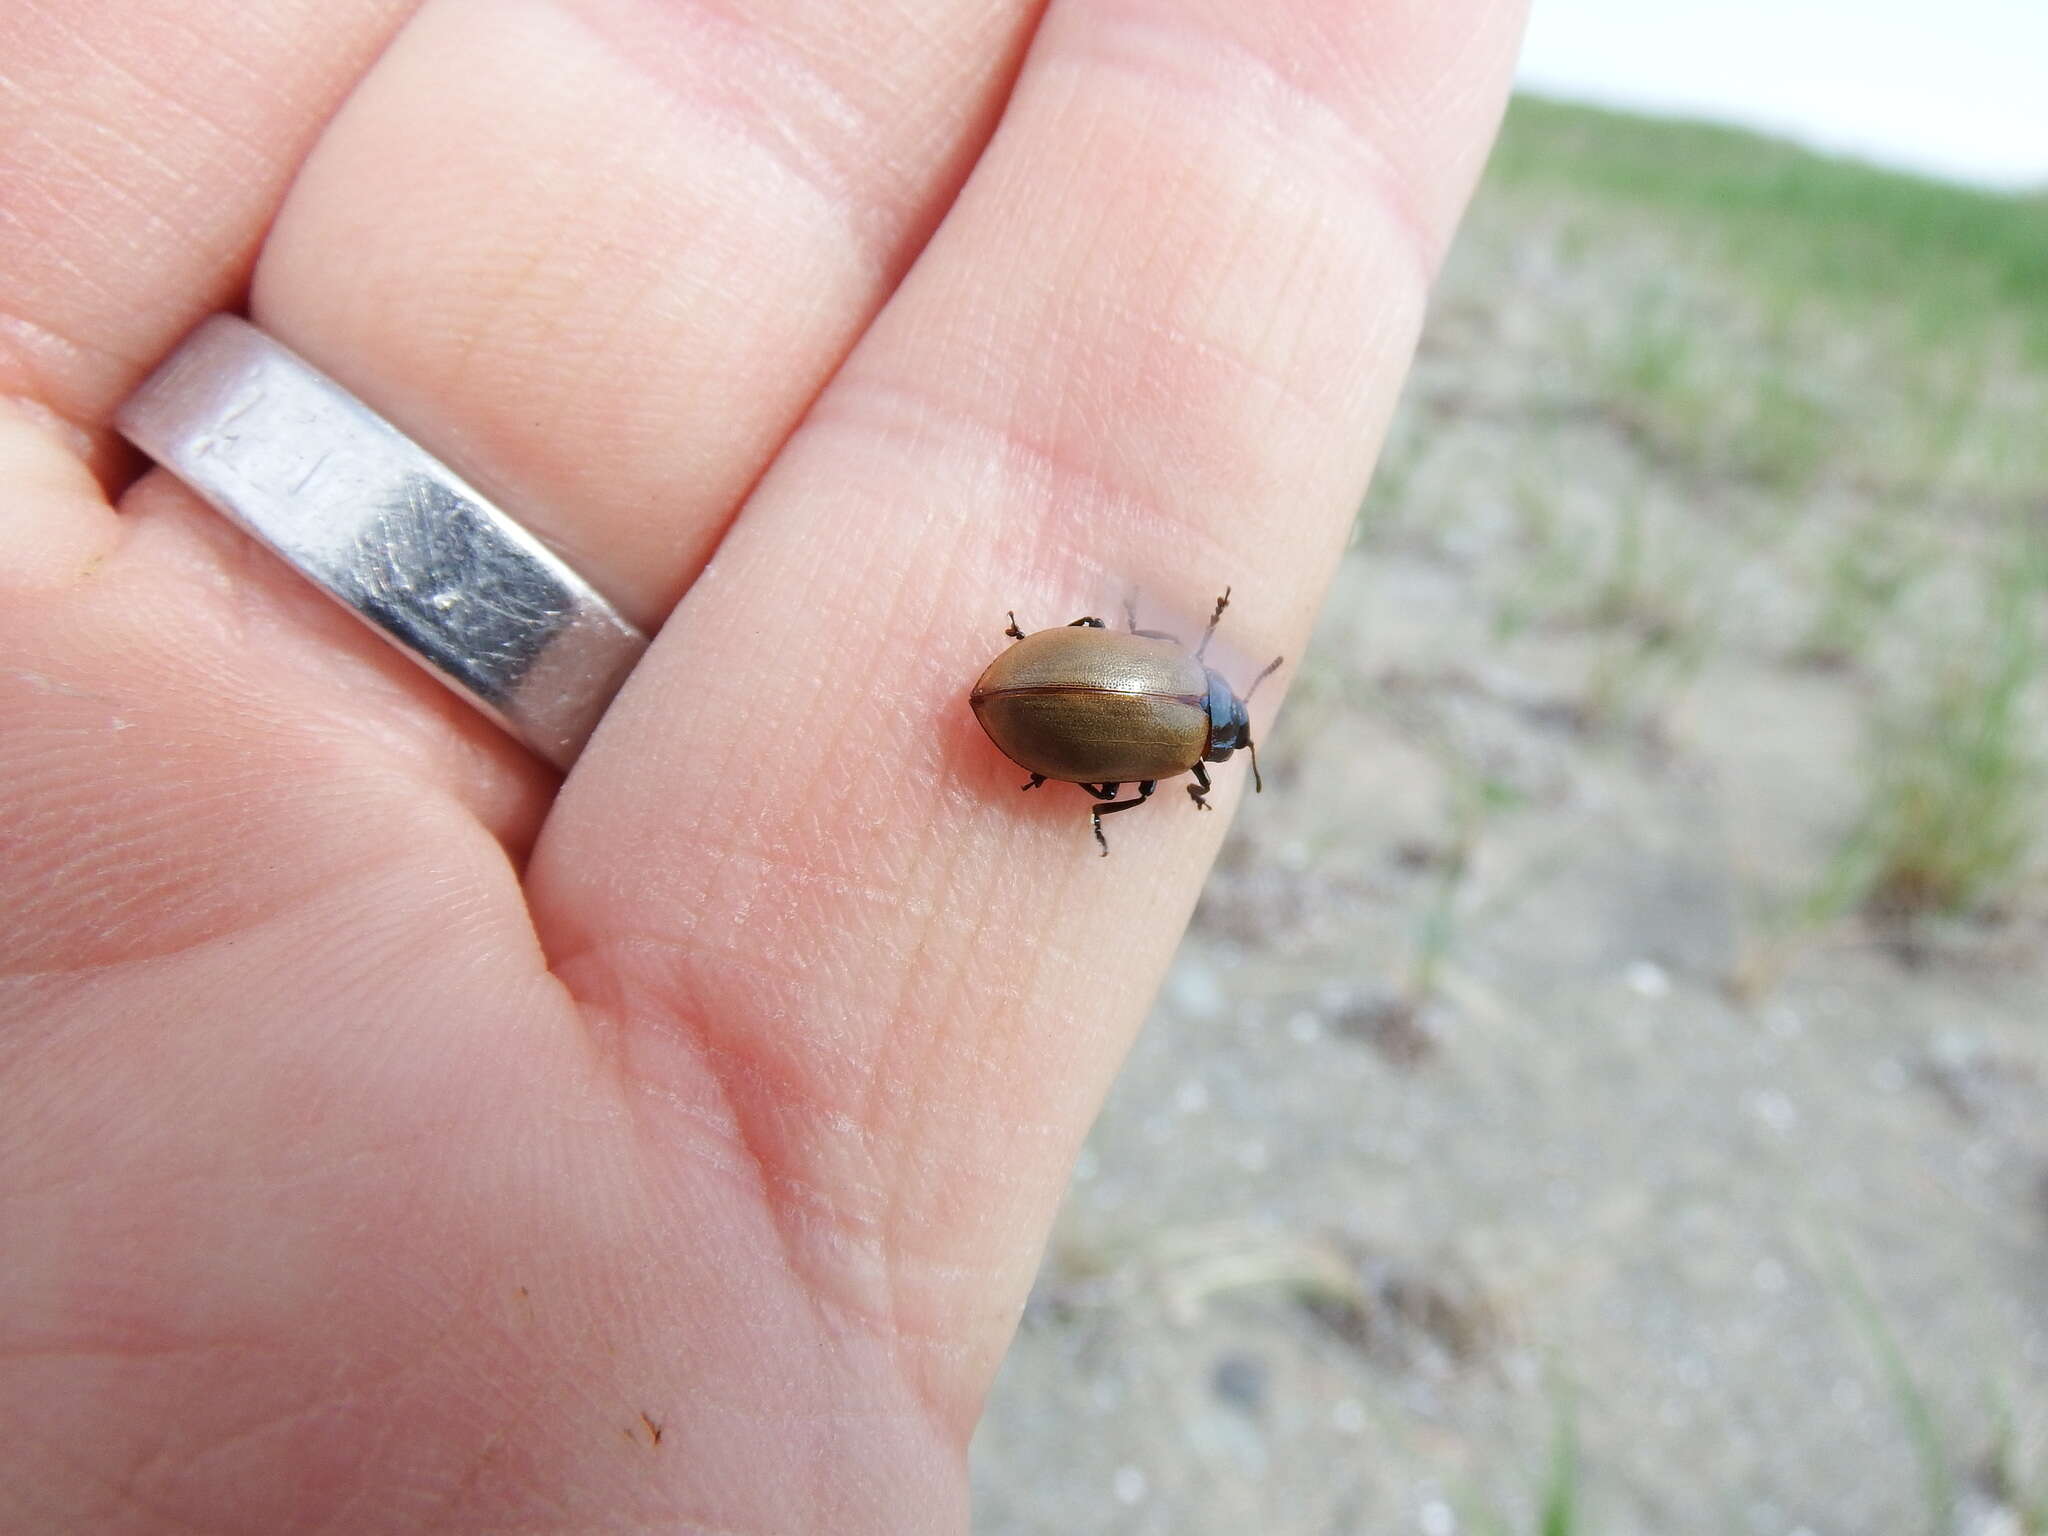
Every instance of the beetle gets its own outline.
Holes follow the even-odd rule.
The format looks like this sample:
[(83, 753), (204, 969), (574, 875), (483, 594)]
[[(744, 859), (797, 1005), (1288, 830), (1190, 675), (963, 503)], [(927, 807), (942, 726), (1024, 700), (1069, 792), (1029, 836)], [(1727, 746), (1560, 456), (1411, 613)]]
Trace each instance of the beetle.
[[(1138, 629), (1132, 605), (1125, 602), (1126, 632), (1111, 631), (1098, 616), (1082, 617), (1063, 627), (1024, 634), (1011, 612), (1006, 633), (1015, 643), (988, 665), (969, 698), (979, 723), (997, 748), (1031, 775), (1021, 789), (1033, 790), (1049, 780), (1076, 783), (1092, 797), (1091, 818), (1095, 839), (1107, 857), (1101, 817), (1143, 804), (1163, 778), (1192, 772), (1187, 793), (1198, 808), (1207, 810), (1211, 786), (1204, 762), (1224, 762), (1240, 747), (1250, 754), (1256, 793), (1263, 789), (1245, 705), (1259, 684), (1283, 664), (1280, 656), (1261, 671), (1242, 697), (1202, 659), (1231, 597), (1229, 588), (1217, 599), (1200, 644), (1191, 652), (1171, 633)], [(1124, 784), (1136, 784), (1135, 798), (1117, 798)]]

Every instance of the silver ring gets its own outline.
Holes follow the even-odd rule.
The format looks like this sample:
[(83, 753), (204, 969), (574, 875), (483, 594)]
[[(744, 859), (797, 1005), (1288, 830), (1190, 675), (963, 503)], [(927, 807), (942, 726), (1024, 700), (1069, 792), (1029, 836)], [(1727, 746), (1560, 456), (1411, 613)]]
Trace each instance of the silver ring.
[(557, 766), (568, 768), (647, 644), (646, 637), (539, 540), (347, 391), (243, 319), (217, 314), (201, 324), (122, 406), (114, 421), (129, 440), (474, 706)]

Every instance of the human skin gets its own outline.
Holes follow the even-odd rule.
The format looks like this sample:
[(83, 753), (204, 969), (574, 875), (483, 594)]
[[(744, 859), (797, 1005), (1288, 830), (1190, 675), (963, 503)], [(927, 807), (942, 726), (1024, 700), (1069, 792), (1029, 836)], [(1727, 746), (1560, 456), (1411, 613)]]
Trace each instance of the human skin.
[[(1168, 961), (1226, 822), (1172, 795), (1109, 824), (1115, 856), (1098, 859), (1078, 793), (1035, 793), (980, 735), (965, 702), (1013, 607), (1029, 629), (1105, 608), (1126, 585), (1194, 625), (1226, 582), (1237, 594), (1222, 633), (1238, 657), (1298, 656), (1409, 358), (1430, 280), (1495, 128), (1521, 19), (1514, 0), (925, 0), (823, 6), (788, 0), (279, 0), (17, 1), (0, 12), (0, 1520), (5, 1531), (957, 1531), (966, 1524), (966, 1440), (1014, 1325), (1073, 1155)], [(660, 636), (566, 782), (544, 769), (111, 436), (113, 407), (204, 313), (240, 306), (515, 511)]]

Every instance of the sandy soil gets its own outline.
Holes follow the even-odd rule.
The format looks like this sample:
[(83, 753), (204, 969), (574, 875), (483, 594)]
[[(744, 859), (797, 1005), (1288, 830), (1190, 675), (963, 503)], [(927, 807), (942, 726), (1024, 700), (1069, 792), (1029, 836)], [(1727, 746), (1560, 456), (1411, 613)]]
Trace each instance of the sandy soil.
[[(1838, 444), (1830, 392), (1880, 388), (1853, 337), (1774, 384), (1823, 401), (1817, 443), (1730, 467), (1717, 440), (1672, 435), (1669, 357), (1643, 358), (1641, 295), (1688, 320), (1665, 338), (1700, 397), (1745, 362), (1744, 298), (1648, 230), (1587, 233), (1524, 199), (1483, 200), (1449, 271), (1396, 438), (1285, 719), (1263, 754), (1269, 793), (1246, 806), (1155, 1013), (1086, 1152), (973, 1455), (983, 1533), (1695, 1532), (2032, 1534), (2048, 1501), (2048, 926), (2023, 898), (1991, 920), (1889, 927), (1817, 901), (1865, 794), (1873, 713), (1957, 606), (1939, 560), (1832, 655), (1813, 645), (1828, 564), (1854, 539), (1910, 539), (1862, 447)], [(1969, 479), (1925, 526), (1946, 556), (1993, 541), (1998, 494)], [(1127, 825), (1118, 855), (1143, 858), (1141, 829)]]

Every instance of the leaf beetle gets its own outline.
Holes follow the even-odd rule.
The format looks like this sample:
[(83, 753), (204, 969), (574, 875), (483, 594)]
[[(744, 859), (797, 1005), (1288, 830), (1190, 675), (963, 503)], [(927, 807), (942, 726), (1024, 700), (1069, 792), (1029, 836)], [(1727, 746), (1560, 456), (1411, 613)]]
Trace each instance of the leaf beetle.
[[(1283, 664), (1277, 656), (1242, 695), (1202, 659), (1231, 597), (1229, 587), (1216, 603), (1201, 641), (1192, 653), (1171, 633), (1139, 629), (1131, 603), (1125, 603), (1126, 631), (1110, 631), (1099, 617), (1082, 617), (1063, 627), (1024, 634), (1011, 612), (1006, 633), (1015, 643), (991, 663), (973, 688), (970, 702), (981, 727), (999, 750), (1031, 774), (1024, 791), (1052, 780), (1075, 783), (1095, 799), (1090, 816), (1096, 840), (1107, 857), (1101, 817), (1142, 805), (1161, 779), (1191, 772), (1195, 780), (1186, 791), (1196, 806), (1206, 810), (1211, 786), (1204, 762), (1224, 762), (1240, 747), (1250, 753), (1255, 792), (1263, 791), (1246, 706), (1257, 686)], [(1135, 798), (1117, 798), (1124, 784), (1136, 784)]]

